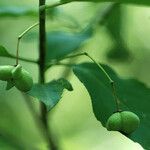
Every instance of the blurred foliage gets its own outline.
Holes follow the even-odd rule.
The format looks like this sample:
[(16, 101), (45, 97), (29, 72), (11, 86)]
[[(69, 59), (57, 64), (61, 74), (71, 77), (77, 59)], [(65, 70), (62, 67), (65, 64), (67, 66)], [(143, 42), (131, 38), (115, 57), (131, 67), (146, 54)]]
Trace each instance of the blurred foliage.
[(123, 7), (119, 4), (115, 4), (114, 8), (111, 12), (106, 21), (105, 25), (107, 28), (113, 41), (114, 41), (114, 46), (108, 51), (107, 55), (108, 59), (112, 60), (121, 61), (127, 61), (129, 58), (131, 54), (130, 53), (123, 39), (122, 38), (123, 34), (122, 36), (122, 20), (124, 20), (124, 16), (122, 14), (124, 9), (122, 9)]
[[(63, 150), (72, 150), (76, 149), (81, 150), (107, 150), (121, 150), (119, 149), (126, 150), (139, 150), (143, 148), (117, 133), (110, 133), (100, 126), (93, 114), (90, 101), (90, 98), (87, 92), (75, 77), (71, 75), (69, 76), (75, 92), (68, 93), (70, 92), (65, 93), (61, 101), (52, 112), (52, 116), (50, 120), (51, 126), (53, 133), (59, 141)], [(95, 26), (93, 37), (89, 39), (87, 44), (82, 45), (81, 50), (88, 52), (98, 60), (111, 66), (117, 71), (117, 73), (124, 77), (133, 77), (145, 82), (146, 84), (150, 85), (149, 73), (149, 67), (150, 63), (149, 58), (150, 53), (149, 38), (150, 33), (149, 24), (150, 26), (149, 19), (150, 14), (149, 12), (149, 8), (126, 5), (122, 5), (118, 7), (119, 14), (117, 14), (118, 18), (115, 22), (118, 25), (112, 30), (117, 32), (120, 37), (122, 41), (125, 41), (129, 51), (134, 57), (132, 62), (125, 61), (123, 62), (110, 63), (105, 57), (107, 52), (114, 46), (115, 40), (119, 40), (113, 35), (111, 30), (106, 24), (106, 27), (100, 26)], [(31, 113), (23, 100), (24, 99), (20, 93), (14, 89), (8, 92), (4, 91), (5, 86), (4, 82), (0, 82), (0, 131), (2, 136), (0, 136), (0, 149), (5, 150), (17, 149), (16, 145), (24, 145), (24, 148), (29, 149), (35, 149), (46, 150), (46, 146), (45, 141), (39, 132), (38, 128), (35, 124)], [(0, 5), (1, 9), (0, 22), (0, 45), (6, 46), (11, 54), (15, 54), (17, 36), (27, 27), (37, 21), (37, 17), (35, 13), (33, 14), (29, 13), (23, 14), (18, 11), (29, 10), (28, 8), (34, 7), (30, 11), (37, 10), (38, 2), (35, 0), (29, 2), (24, 0), (20, 1), (16, 0), (11, 1), (1, 0)], [(61, 15), (65, 13), (71, 17), (67, 17), (68, 21), (72, 23), (71, 18), (73, 18), (84, 27), (87, 25), (97, 10), (103, 8), (104, 4), (84, 3), (72, 3), (59, 8), (58, 9)], [(34, 34), (34, 40), (22, 41), (21, 46), (21, 51), (20, 55), (31, 58), (38, 58), (38, 52), (37, 34)], [(62, 27), (63, 20), (56, 20), (54, 25), (51, 17), (47, 19), (47, 32), (58, 31), (63, 29), (62, 33), (74, 34), (74, 28)], [(54, 67), (46, 72), (47, 81), (61, 77), (65, 69), (61, 67)], [(21, 62), (22, 65), (35, 77), (34, 81), (37, 82), (38, 78), (38, 67), (32, 64)], [(0, 64), (10, 64), (14, 63), (14, 60), (4, 58), (0, 58)], [(19, 17), (8, 15), (10, 10), (22, 16)], [(38, 102), (32, 99), (33, 106), (35, 106), (35, 109), (38, 113)], [(74, 61), (82, 62), (86, 59), (81, 57)], [(16, 6), (14, 8), (9, 10), (7, 13), (5, 8), (12, 8), (12, 6)], [(138, 1), (138, 3), (150, 3), (147, 1)], [(8, 138), (14, 136), (13, 141)], [(32, 38), (30, 35), (25, 38)], [(8, 18), (4, 18), (6, 14)], [(122, 19), (119, 17), (123, 15)], [(110, 15), (110, 21), (112, 18)], [(20, 146), (18, 149), (22, 149)]]
[(7, 57), (11, 57), (11, 56), (8, 52), (4, 47), (0, 45), (0, 56)]
[(80, 48), (84, 41), (85, 41), (91, 37), (92, 35), (92, 29), (88, 29), (90, 28), (86, 29), (85, 30), (78, 33), (73, 34), (69, 33), (61, 32), (52, 32), (47, 34), (47, 46), (46, 61), (47, 65), (50, 61), (50, 60), (54, 59), (58, 60), (63, 58), (65, 56), (73, 52), (78, 50)]
[(37, 13), (37, 11), (32, 9), (33, 8), (29, 8), (21, 7), (23, 8), (19, 7), (0, 7), (0, 17), (16, 17), (29, 16), (33, 16), (31, 17), (36, 16), (37, 16), (38, 11)]
[[(150, 5), (150, 1), (149, 3), (147, 0), (139, 1), (141, 0), (118, 0), (120, 1), (116, 0), (117, 1), (113, 0), (109, 0), (111, 2), (118, 2), (125, 3), (138, 4), (146, 5)], [(81, 1), (86, 2), (108, 2), (108, 0), (61, 0), (63, 2), (67, 2), (78, 1), (83, 2)]]

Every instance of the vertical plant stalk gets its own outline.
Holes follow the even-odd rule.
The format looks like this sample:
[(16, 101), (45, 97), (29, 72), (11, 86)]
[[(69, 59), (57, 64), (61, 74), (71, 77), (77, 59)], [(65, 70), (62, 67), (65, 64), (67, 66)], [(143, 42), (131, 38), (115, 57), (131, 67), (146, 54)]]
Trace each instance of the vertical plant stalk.
[[(46, 13), (45, 9), (41, 10), (40, 7), (44, 5), (46, 0), (39, 0), (39, 81), (42, 85), (45, 81), (45, 62), (46, 46), (46, 29), (45, 25), (46, 19)], [(47, 114), (47, 110), (45, 104), (41, 102), (40, 105), (41, 115), (41, 119), (43, 123), (46, 133), (47, 137), (47, 141), (48, 143), (49, 149), (53, 150), (57, 150), (57, 148), (52, 138), (51, 134), (49, 130)]]
[[(46, 45), (46, 31), (45, 27), (46, 17), (46, 13), (45, 9), (41, 10), (39, 8), (39, 70), (40, 68), (39, 82), (43, 83), (45, 82), (44, 79), (45, 81), (44, 72), (45, 62), (43, 61), (45, 61)], [(47, 0), (39, 0), (39, 7), (43, 5), (45, 5), (45, 1)]]

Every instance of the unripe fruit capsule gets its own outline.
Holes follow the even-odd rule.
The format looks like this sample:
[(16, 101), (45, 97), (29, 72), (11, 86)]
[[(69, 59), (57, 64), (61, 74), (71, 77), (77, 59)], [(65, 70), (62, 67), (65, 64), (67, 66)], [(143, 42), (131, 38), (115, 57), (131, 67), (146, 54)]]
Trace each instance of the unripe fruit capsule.
[(0, 80), (6, 81), (11, 79), (12, 77), (12, 73), (11, 73), (14, 68), (14, 66), (8, 65), (3, 65), (5, 66), (0, 66)]
[(127, 134), (131, 134), (133, 132), (139, 127), (140, 121), (139, 117), (134, 113), (132, 112), (127, 111), (123, 111), (122, 113), (121, 111), (122, 125), (122, 131)]
[(107, 130), (112, 131), (110, 130), (115, 131), (120, 131), (122, 128), (121, 120), (120, 113), (118, 112), (114, 114), (109, 117), (109, 119), (108, 119), (106, 124)]
[(30, 74), (24, 69), (23, 69), (21, 65), (17, 65), (13, 70), (12, 72), (12, 76), (14, 81), (15, 87), (21, 91), (26, 92), (30, 90), (31, 90), (31, 89), (33, 85), (33, 80)]
[(135, 131), (138, 127), (140, 123), (140, 120), (138, 116), (132, 112), (128, 111), (123, 111), (121, 112), (117, 112), (111, 115), (108, 119), (106, 125), (107, 130), (112, 131), (119, 131), (125, 134), (130, 134)]

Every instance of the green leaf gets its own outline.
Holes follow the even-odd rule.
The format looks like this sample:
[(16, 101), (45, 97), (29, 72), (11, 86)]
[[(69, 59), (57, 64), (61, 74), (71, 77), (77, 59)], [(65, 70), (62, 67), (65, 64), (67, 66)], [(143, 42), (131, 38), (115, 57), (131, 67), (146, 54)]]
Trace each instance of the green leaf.
[(71, 2), (75, 1), (79, 2), (77, 1), (84, 2), (111, 2), (124, 3), (135, 4), (146, 5), (150, 5), (150, 1), (148, 0), (60, 0), (63, 2)]
[(109, 116), (114, 112), (115, 108), (115, 103), (114, 103), (112, 94), (110, 84), (108, 80), (101, 70), (95, 65), (89, 63), (85, 63), (83, 64), (82, 64), (74, 66), (73, 70), (75, 74), (79, 79), (84, 84), (88, 91), (91, 97), (93, 106), (93, 110), (96, 117), (103, 125), (104, 126)]
[[(149, 132), (150, 126), (150, 108), (149, 110), (150, 102), (150, 88), (147, 87), (142, 83), (134, 79), (122, 79), (109, 67), (105, 65), (103, 65), (103, 66), (106, 71), (115, 82), (117, 94), (119, 98), (120, 102), (120, 106), (122, 110), (129, 110), (135, 113), (139, 116), (141, 122), (140, 126), (134, 133), (129, 136), (128, 137), (134, 141), (138, 142), (146, 149), (150, 149), (150, 141), (149, 143), (150, 136)], [(87, 89), (90, 95), (92, 102), (93, 110), (96, 117), (102, 124), (105, 127), (106, 122), (110, 115), (116, 110), (115, 103), (114, 101), (110, 84), (105, 75), (95, 64), (89, 63), (85, 63), (74, 66), (73, 70), (75, 74), (84, 85)]]
[(26, 93), (29, 94), (31, 96), (32, 96), (40, 100), (41, 101), (47, 106), (48, 110), (52, 109), (59, 101), (61, 99), (61, 95), (62, 95), (64, 89), (66, 89), (70, 91), (74, 90), (73, 89), (71, 84), (66, 80), (62, 78), (60, 79), (51, 81), (51, 82), (44, 84), (37, 84), (33, 85), (33, 88), (28, 92)]
[(71, 53), (78, 49), (84, 41), (90, 38), (92, 34), (92, 29), (88, 29), (80, 33), (72, 34), (74, 33), (60, 32), (59, 31), (48, 33), (47, 36), (47, 48), (46, 59), (46, 63), (49, 63), (52, 59), (56, 59), (58, 60), (62, 58), (70, 53)]
[(0, 45), (0, 56), (7, 57), (11, 57), (11, 56), (8, 52), (4, 47)]

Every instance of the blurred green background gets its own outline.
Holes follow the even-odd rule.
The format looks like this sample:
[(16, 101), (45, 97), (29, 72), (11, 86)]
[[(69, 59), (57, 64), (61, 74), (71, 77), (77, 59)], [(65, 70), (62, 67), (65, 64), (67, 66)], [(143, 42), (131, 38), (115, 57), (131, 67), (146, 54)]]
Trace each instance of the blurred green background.
[[(74, 92), (64, 92), (63, 97), (57, 106), (52, 111), (51, 118), (49, 122), (56, 141), (60, 144), (61, 150), (142, 150), (142, 147), (138, 144), (131, 141), (119, 133), (106, 131), (96, 119), (93, 113), (90, 98), (85, 88), (71, 72), (68, 77), (74, 88)], [(106, 63), (113, 67), (119, 75), (125, 78), (129, 77), (138, 79), (148, 85), (150, 85), (150, 72), (149, 68), (150, 64), (150, 46), (149, 42), (150, 38), (150, 12), (148, 7), (144, 7), (131, 5), (122, 5), (122, 16), (121, 20), (122, 24), (121, 29), (121, 35), (128, 48), (129, 52), (131, 56), (130, 60), (124, 61), (116, 61), (108, 59), (107, 54), (113, 45), (113, 38), (105, 26), (96, 26), (94, 32), (94, 36), (90, 39), (81, 47), (81, 51), (86, 51), (90, 54), (97, 60), (103, 63)], [(0, 80), (0, 150), (10, 150), (21, 149), (22, 145), (25, 145), (23, 149), (46, 150), (45, 142), (41, 134), (38, 130), (30, 111), (29, 110), (22, 94), (14, 88), (9, 91), (5, 91), (5, 83)], [(77, 20), (82, 27), (84, 27), (96, 13), (97, 9), (102, 8), (106, 4), (82, 3), (72, 3), (58, 8), (59, 14), (57, 18), (52, 19), (47, 16), (47, 31), (55, 31), (60, 30), (76, 32), (78, 29), (73, 28), (70, 20), (65, 20), (61, 15), (67, 14)], [(0, 44), (6, 47), (10, 53), (15, 54), (17, 40), (17, 36), (29, 26), (36, 22), (38, 19), (38, 15), (33, 17), (24, 16), (20, 17), (0, 17)], [(20, 47), (20, 55), (27, 58), (38, 59), (38, 38), (36, 34), (33, 40), (22, 40)], [(14, 6), (21, 7), (29, 7), (37, 10), (38, 2), (37, 0), (20, 0), (22, 1), (14, 0), (0, 0), (0, 8)], [(47, 81), (64, 76), (64, 67), (53, 67), (45, 73)], [(21, 64), (31, 73), (34, 78), (34, 82), (38, 82), (38, 69), (37, 65), (32, 64), (20, 61)], [(0, 58), (0, 65), (9, 64), (14, 64), (15, 60), (4, 58)], [(82, 57), (72, 60), (76, 62), (88, 61), (88, 58)], [(38, 101), (33, 98), (32, 102), (38, 112)], [(31, 32), (37, 32), (38, 28), (34, 28)], [(15, 143), (19, 143), (20, 147), (14, 147)], [(52, 2), (51, 0), (47, 1), (47, 3)]]

